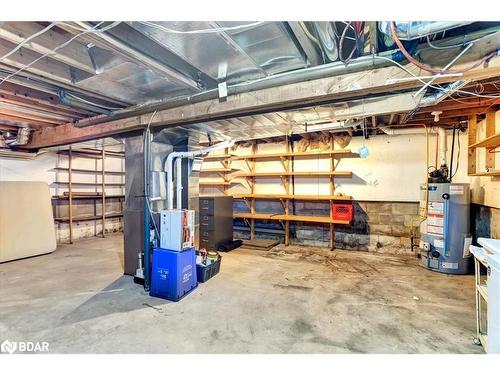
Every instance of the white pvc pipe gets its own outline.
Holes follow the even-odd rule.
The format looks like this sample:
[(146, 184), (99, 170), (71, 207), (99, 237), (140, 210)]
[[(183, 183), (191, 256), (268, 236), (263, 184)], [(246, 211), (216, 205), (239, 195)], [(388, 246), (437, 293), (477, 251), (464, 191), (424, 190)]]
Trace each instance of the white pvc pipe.
[[(380, 128), (385, 134), (393, 136), (398, 135), (408, 135), (425, 134), (425, 130), (423, 127), (407, 128), (401, 128), (397, 129), (385, 127), (380, 127)], [(432, 128), (428, 129), (429, 133), (437, 133), (439, 128), (435, 127), (430, 127)]]
[[(446, 155), (447, 151), (447, 139), (446, 132), (445, 128), (441, 127), (432, 127), (428, 129), (429, 133), (437, 133), (439, 138), (439, 155), (440, 165), (446, 165), (447, 163)], [(396, 129), (392, 129), (384, 127), (379, 128), (386, 134), (391, 136), (398, 135), (406, 135), (425, 134), (425, 130), (423, 127), (419, 128)]]
[[(192, 158), (199, 155), (205, 154), (218, 149), (230, 147), (234, 144), (234, 140), (226, 140), (215, 145), (211, 146), (198, 150), (182, 152), (171, 152), (168, 156), (166, 161), (167, 175), (167, 209), (173, 209), (173, 197), (174, 193), (173, 180), (173, 160), (176, 158)], [(182, 176), (180, 171), (177, 176), (178, 179), (181, 180)], [(179, 209), (182, 206), (178, 206)]]
[(438, 128), (439, 142), (439, 155), (440, 165), (446, 165), (447, 163), (446, 155), (447, 151), (447, 141), (446, 132), (444, 128), (440, 127)]
[(176, 167), (176, 195), (177, 199), (176, 208), (181, 210), (182, 206), (182, 188), (183, 190), (182, 181), (182, 157), (178, 157), (175, 161)]

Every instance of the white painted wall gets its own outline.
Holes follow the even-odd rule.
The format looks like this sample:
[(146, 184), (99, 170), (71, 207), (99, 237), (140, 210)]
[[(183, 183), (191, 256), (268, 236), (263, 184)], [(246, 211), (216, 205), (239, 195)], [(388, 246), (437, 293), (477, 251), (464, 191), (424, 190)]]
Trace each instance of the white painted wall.
[[(419, 185), (426, 180), (426, 138), (424, 134), (414, 135), (376, 135), (365, 141), (360, 137), (355, 137), (346, 148), (356, 151), (365, 144), (369, 150), (369, 155), (366, 159), (354, 158), (345, 158), (340, 160), (337, 171), (353, 171), (353, 178), (335, 178), (336, 192), (351, 196), (357, 200), (392, 201), (415, 202), (419, 200)], [(467, 133), (460, 133), (460, 153), (459, 166), (453, 182), (471, 183), (472, 202), (500, 208), (500, 182), (491, 177), (481, 177), (467, 176)], [(329, 194), (329, 178), (296, 178), (296, 194)], [(324, 157), (295, 159), (295, 171), (329, 171), (329, 160)], [(256, 193), (279, 194), (285, 192), (279, 178), (257, 178)], [(259, 159), (255, 169), (260, 172), (284, 170), (279, 160), (266, 159)], [(285, 151), (284, 143), (259, 144), (258, 153), (276, 153)], [(437, 134), (430, 133), (430, 164), (435, 166), (436, 154)], [(237, 179), (242, 183), (232, 185), (229, 192), (234, 194), (248, 192), (249, 188), (244, 179)], [(245, 161), (233, 161), (232, 168), (249, 171)], [(217, 194), (221, 192), (216, 188), (202, 188), (202, 194)], [(240, 155), (251, 154), (251, 148), (239, 148), (233, 153)], [(450, 160), (452, 136), (449, 131), (447, 135), (448, 151), (447, 160)], [(478, 165), (484, 165), (485, 150), (479, 150)], [(222, 166), (216, 162), (205, 162), (203, 168), (216, 168)], [(457, 165), (458, 142), (455, 143), (454, 172)], [(484, 137), (484, 124), (479, 124), (480, 137)], [(500, 169), (500, 154), (497, 153), (496, 160), (497, 169)], [(221, 179), (215, 176), (202, 178), (214, 181)], [(499, 121), (497, 119), (497, 131), (500, 131)], [(496, 118), (500, 118), (499, 111)]]
[[(54, 151), (42, 154), (33, 160), (10, 159), (0, 158), (0, 181), (39, 181), (46, 182), (49, 186), (51, 195), (62, 195), (64, 191), (67, 191), (67, 185), (57, 185), (53, 183), (57, 180), (62, 181), (67, 181), (68, 177), (67, 172), (61, 171), (54, 171), (54, 167), (67, 167), (67, 157), (63, 155), (57, 155)], [(73, 224), (73, 235), (74, 239), (82, 238), (96, 235), (97, 233), (101, 232), (101, 223), (98, 219), (97, 221), (84, 221)], [(73, 168), (90, 169), (100, 169), (100, 162), (92, 159), (73, 157)], [(124, 171), (124, 160), (117, 158), (108, 157), (105, 162), (106, 170), (115, 171)], [(56, 224), (56, 235), (59, 243), (68, 241), (69, 235), (68, 224), (62, 223)], [(79, 174), (73, 173), (73, 181), (84, 182), (92, 182), (101, 183), (101, 175), (85, 174)], [(107, 219), (106, 224), (106, 230), (122, 230), (122, 221), (119, 219)], [(123, 190), (118, 187), (106, 187), (106, 195), (116, 195), (123, 194)], [(101, 191), (100, 187), (97, 186), (93, 187), (85, 186), (83, 187), (74, 187), (73, 191)], [(125, 177), (106, 175), (106, 182), (111, 183), (115, 182), (119, 183), (123, 181)], [(92, 202), (88, 200), (88, 205)]]

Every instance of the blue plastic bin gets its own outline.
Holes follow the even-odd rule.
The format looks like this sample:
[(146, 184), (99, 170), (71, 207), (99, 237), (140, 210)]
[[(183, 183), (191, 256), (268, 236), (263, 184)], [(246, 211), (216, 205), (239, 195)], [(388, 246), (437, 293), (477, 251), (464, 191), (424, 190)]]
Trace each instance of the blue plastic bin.
[(178, 301), (198, 286), (197, 280), (196, 263), (195, 249), (191, 248), (180, 252), (159, 248), (153, 248), (153, 262), (151, 276), (151, 282), (150, 295), (152, 296), (174, 301)]

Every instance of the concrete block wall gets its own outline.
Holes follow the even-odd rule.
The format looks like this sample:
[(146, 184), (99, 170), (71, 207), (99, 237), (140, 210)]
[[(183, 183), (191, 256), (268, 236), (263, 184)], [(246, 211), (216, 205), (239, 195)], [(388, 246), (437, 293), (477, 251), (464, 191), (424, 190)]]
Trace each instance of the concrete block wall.
[[(413, 254), (410, 248), (409, 228), (411, 221), (418, 213), (418, 202), (390, 202), (354, 201), (354, 217), (352, 225), (335, 225), (335, 248), (398, 254)], [(328, 226), (309, 223), (290, 223), (291, 243), (315, 246), (328, 246), (329, 238), (329, 231)], [(295, 214), (300, 215), (330, 216), (329, 202), (295, 201)], [(265, 201), (259, 200), (256, 206), (257, 212), (282, 212), (283, 208), (278, 201)], [(283, 234), (273, 233), (265, 233), (256, 231), (257, 238), (283, 238)], [(249, 211), (244, 202), (236, 201), (234, 207), (235, 212)], [(266, 225), (266, 229), (279, 231), (282, 226), (278, 223), (271, 223)], [(246, 231), (235, 231), (235, 238), (248, 238), (250, 233)], [(290, 213), (294, 210), (291, 202)]]
[(492, 238), (500, 238), (500, 209), (485, 206), (476, 204), (471, 204), (471, 231), (473, 234), (473, 240), (477, 242), (477, 238), (481, 237)]

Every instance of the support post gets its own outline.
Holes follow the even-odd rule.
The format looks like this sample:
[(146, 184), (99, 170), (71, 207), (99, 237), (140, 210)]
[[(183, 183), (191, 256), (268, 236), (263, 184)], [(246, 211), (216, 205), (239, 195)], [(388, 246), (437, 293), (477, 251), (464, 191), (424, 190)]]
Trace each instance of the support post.
[[(290, 159), (288, 156), (284, 162), (285, 170), (287, 173), (285, 187), (287, 198), (284, 202), (285, 206), (285, 215), (288, 216), (289, 214), (289, 203), (290, 187), (289, 189), (290, 183), (290, 178), (291, 178), (289, 174), (290, 170)], [(289, 229), (290, 224), (289, 220), (285, 220), (285, 246), (288, 246), (290, 242)], [(290, 151), (289, 144), (289, 136), (287, 134), (285, 137), (286, 151), (287, 155)]]
[[(255, 234), (255, 218), (251, 218), (250, 225), (250, 239), (254, 240)], [(253, 175), (251, 178), (251, 195), (255, 194), (255, 183), (256, 179)], [(255, 198), (251, 198), (251, 212), (253, 216), (256, 212), (255, 203)], [(253, 141), (252, 148), (252, 152), (254, 156), (256, 155), (257, 147), (257, 141)], [(251, 166), (251, 173), (254, 174), (255, 172), (255, 163), (256, 165), (255, 159), (252, 159)]]
[[(493, 136), (495, 133), (495, 111), (490, 111), (486, 113), (486, 138)], [(485, 151), (486, 155), (485, 165), (487, 170), (491, 171), (495, 170), (495, 153), (489, 151), (494, 151), (495, 147), (486, 147)]]
[[(477, 142), (477, 115), (473, 115), (469, 116), (468, 121), (468, 146)], [(477, 170), (476, 152), (477, 152), (476, 148), (472, 147), (472, 148), (468, 147), (468, 175), (476, 174)]]
[(150, 249), (150, 221), (148, 200), (149, 190), (149, 131), (145, 130), (143, 134), (143, 146), (144, 168), (144, 174), (143, 211), (144, 251), (144, 289), (149, 292), (150, 286), (150, 266), (151, 262)]
[(104, 138), (102, 142), (101, 159), (101, 166), (102, 198), (102, 238), (106, 237), (105, 236), (105, 227), (106, 215), (106, 211), (105, 207), (106, 201), (105, 194), (106, 196), (105, 181), (105, 156), (106, 158), (105, 151), (105, 143)]
[(68, 152), (68, 204), (69, 226), (69, 243), (72, 244), (73, 242), (73, 207), (72, 196), (73, 198), (72, 191), (72, 147), (70, 144)]
[[(335, 171), (335, 158), (333, 153), (330, 157), (330, 172), (332, 172), (329, 177), (330, 187), (330, 195), (333, 196), (335, 191), (335, 187), (334, 178), (333, 172)], [(329, 229), (329, 245), (331, 250), (334, 251), (334, 224), (330, 222)], [(333, 200), (330, 200), (330, 216), (333, 220)], [(331, 150), (334, 151), (334, 136), (330, 135)]]

